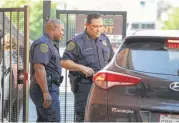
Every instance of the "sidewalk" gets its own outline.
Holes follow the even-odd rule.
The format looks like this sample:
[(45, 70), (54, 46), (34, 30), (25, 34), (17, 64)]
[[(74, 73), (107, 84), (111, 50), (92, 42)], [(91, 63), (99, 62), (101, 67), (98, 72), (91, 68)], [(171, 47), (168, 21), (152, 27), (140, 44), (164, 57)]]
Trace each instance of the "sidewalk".
[(29, 99), (29, 115), (28, 122), (36, 122), (37, 117), (35, 105), (33, 103), (31, 99)]

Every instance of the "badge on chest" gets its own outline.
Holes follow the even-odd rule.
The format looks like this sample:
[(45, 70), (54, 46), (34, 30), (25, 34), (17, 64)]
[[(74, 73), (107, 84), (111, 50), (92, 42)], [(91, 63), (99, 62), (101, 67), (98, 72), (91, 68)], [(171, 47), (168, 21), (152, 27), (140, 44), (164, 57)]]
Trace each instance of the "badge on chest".
[(106, 48), (107, 45), (106, 40), (103, 40), (102, 43)]

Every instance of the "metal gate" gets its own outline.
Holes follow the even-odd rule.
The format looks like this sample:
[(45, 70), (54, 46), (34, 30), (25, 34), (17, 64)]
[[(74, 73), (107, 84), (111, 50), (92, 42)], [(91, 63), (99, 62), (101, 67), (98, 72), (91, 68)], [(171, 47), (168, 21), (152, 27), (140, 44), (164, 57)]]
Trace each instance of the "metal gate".
[[(112, 46), (113, 46), (114, 50), (118, 48), (118, 47), (122, 41), (122, 40), (126, 35), (126, 26), (127, 12), (123, 11), (85, 11), (65, 10), (56, 10), (56, 17), (62, 21), (65, 25), (65, 36), (62, 42), (59, 43), (59, 47), (61, 56), (62, 56), (64, 51), (66, 47), (66, 42), (71, 39), (77, 34), (84, 31), (84, 27), (86, 20), (85, 22), (86, 15), (92, 12), (96, 12), (100, 13), (103, 17), (104, 26), (106, 35), (110, 38)], [(71, 90), (69, 82), (68, 77), (67, 78), (68, 71), (67, 71), (63, 69), (62, 73), (65, 78), (60, 88), (61, 117), (61, 121), (64, 122), (74, 121), (74, 96)]]
[(28, 83), (29, 61), (29, 7), (27, 6), (22, 7), (24, 8), (0, 8), (0, 63), (0, 97), (0, 122), (23, 122), (21, 121), (26, 122), (28, 118)]

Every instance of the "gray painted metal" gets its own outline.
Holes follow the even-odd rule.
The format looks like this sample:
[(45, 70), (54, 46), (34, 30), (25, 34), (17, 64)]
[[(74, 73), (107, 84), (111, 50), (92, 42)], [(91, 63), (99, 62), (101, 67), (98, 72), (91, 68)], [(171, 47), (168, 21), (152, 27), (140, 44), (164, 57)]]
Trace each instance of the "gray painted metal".
[[(21, 55), (20, 56), (22, 57), (24, 74), (23, 89), (23, 112), (23, 117), (20, 119), (24, 122), (27, 122), (28, 116), (28, 84), (29, 62), (29, 6), (25, 6), (22, 8), (0, 8), (0, 30), (1, 32), (0, 39), (3, 38), (4, 40), (4, 35), (8, 33), (11, 34), (12, 34), (16, 37), (17, 41), (17, 48), (18, 46), (17, 52), (17, 56)], [(9, 111), (8, 111), (10, 115), (8, 115), (8, 120), (11, 121), (12, 117), (11, 118), (12, 110), (12, 93), (12, 85), (11, 87), (13, 81), (12, 77), (13, 75), (12, 68), (12, 64), (11, 64), (10, 65), (10, 74), (9, 89), (10, 87), (9, 94)], [(4, 108), (1, 107), (4, 107), (4, 84), (2, 84), (2, 96), (0, 100), (1, 101), (0, 105), (1, 109), (0, 114), (0, 121), (2, 122), (4, 121), (3, 116), (4, 118)], [(16, 120), (18, 121), (19, 117), (18, 117), (17, 113), (21, 111), (18, 110), (19, 104), (18, 102), (16, 105), (17, 110), (16, 114), (13, 114)], [(1, 58), (6, 59), (4, 58), (8, 57), (3, 54), (4, 50), (4, 47), (2, 45), (1, 54)], [(10, 51), (12, 50), (12, 42), (10, 42)], [(11, 56), (9, 60), (10, 64), (11, 62), (12, 63), (12, 58)], [(19, 57), (17, 59), (17, 67), (19, 63)], [(18, 90), (16, 92), (17, 94), (17, 99), (19, 96)], [(3, 60), (3, 67), (4, 65), (5, 64)], [(10, 56), (12, 55), (11, 51), (10, 53)], [(3, 79), (4, 82), (4, 76), (2, 79)], [(18, 79), (18, 75), (17, 73), (17, 77)]]
[(44, 29), (45, 25), (50, 18), (51, 14), (51, 1), (49, 0), (50, 1), (46, 1), (44, 0), (43, 3), (43, 31), (44, 33)]

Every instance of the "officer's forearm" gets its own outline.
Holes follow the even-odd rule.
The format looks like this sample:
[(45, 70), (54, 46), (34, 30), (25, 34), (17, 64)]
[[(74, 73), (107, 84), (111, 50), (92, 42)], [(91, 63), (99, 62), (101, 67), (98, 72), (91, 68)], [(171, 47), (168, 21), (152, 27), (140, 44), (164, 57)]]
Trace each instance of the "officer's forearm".
[(81, 67), (82, 65), (76, 63), (71, 60), (61, 60), (61, 66), (66, 69), (72, 71), (81, 71)]
[(41, 64), (36, 64), (34, 65), (35, 71), (35, 78), (41, 89), (43, 93), (48, 92), (48, 88), (46, 78), (46, 74), (45, 67)]

